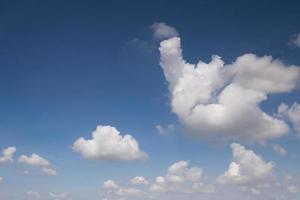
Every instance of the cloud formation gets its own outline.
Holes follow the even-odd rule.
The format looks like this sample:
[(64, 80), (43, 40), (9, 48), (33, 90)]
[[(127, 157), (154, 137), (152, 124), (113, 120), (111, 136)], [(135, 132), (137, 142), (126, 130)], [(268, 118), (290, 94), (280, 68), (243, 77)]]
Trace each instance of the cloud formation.
[(274, 182), (273, 171), (276, 163), (264, 161), (262, 157), (256, 154), (251, 150), (246, 149), (245, 147), (237, 143), (231, 144), (233, 160), (230, 164), (227, 171), (226, 171), (218, 178), (218, 182), (222, 184), (232, 184), (240, 186), (241, 190), (245, 191), (249, 191), (255, 194), (259, 194), (262, 188), (266, 187), (270, 187), (270, 184)]
[(288, 120), (292, 125), (294, 130), (298, 135), (300, 138), (300, 104), (296, 103), (293, 104), (289, 107), (287, 104), (283, 103), (278, 107), (278, 111), (279, 115), (280, 116)]
[(15, 147), (9, 147), (5, 149), (2, 152), (2, 156), (0, 158), (0, 164), (12, 162), (14, 161), (13, 158), (14, 153), (15, 155), (16, 149)]
[(152, 32), (153, 30), (153, 35), (155, 39), (162, 40), (169, 38), (178, 36), (178, 33), (175, 28), (172, 27), (162, 22), (156, 22), (151, 26)]
[(120, 133), (115, 127), (109, 126), (102, 126), (100, 124), (92, 134), (92, 139), (88, 139), (80, 138), (75, 141), (72, 147), (73, 151), (77, 152), (87, 159), (94, 160), (142, 160), (147, 158), (147, 154), (140, 150), (138, 142), (130, 135), (127, 134), (123, 136)]
[(18, 162), (33, 166), (42, 168), (42, 171), (46, 174), (52, 176), (58, 175), (55, 169), (50, 168), (50, 164), (51, 165), (49, 161), (42, 157), (37, 154), (33, 153), (33, 154), (29, 156), (23, 155), (20, 156), (18, 160)]
[(289, 133), (289, 125), (275, 114), (268, 114), (261, 109), (260, 104), (268, 99), (268, 95), (289, 92), (293, 90), (298, 86), (300, 78), (300, 68), (297, 66), (287, 66), (278, 60), (273, 59), (272, 56), (267, 56), (259, 57), (254, 54), (245, 54), (239, 57), (231, 64), (225, 64), (220, 56), (213, 55), (211, 62), (207, 63), (200, 61), (196, 64), (191, 64), (183, 59), (181, 45), (181, 39), (178, 37), (172, 37), (161, 42), (159, 47), (160, 55), (160, 64), (164, 72), (165, 77), (169, 85), (169, 90), (172, 110), (183, 124), (193, 135), (203, 137), (239, 141), (263, 141), (270, 139), (278, 138)]
[(173, 124), (169, 124), (165, 126), (159, 124), (158, 123), (155, 127), (159, 134), (161, 135), (165, 135), (169, 133), (174, 131), (175, 129), (175, 125)]
[(112, 180), (108, 180), (103, 183), (103, 188), (106, 194), (103, 200), (114, 199), (141, 199), (161, 199), (162, 197), (166, 199), (172, 199), (174, 193), (175, 194), (181, 196), (189, 196), (199, 194), (209, 194), (213, 192), (214, 188), (213, 186), (204, 184), (203, 180), (203, 169), (199, 167), (189, 167), (188, 161), (183, 161), (183, 160), (175, 163), (168, 168), (166, 174), (163, 176), (157, 176), (154, 181), (148, 181), (145, 177), (141, 176), (137, 176), (131, 179), (128, 183), (129, 186), (121, 186)]

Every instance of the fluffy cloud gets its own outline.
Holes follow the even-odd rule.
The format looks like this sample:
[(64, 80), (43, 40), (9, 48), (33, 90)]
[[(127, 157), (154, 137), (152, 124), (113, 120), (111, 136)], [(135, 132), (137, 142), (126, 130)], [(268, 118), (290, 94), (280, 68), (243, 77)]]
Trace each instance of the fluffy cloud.
[(0, 164), (5, 163), (13, 162), (13, 156), (16, 151), (16, 148), (14, 147), (9, 147), (5, 149), (2, 152), (3, 155), (0, 158)]
[(151, 28), (153, 32), (154, 38), (158, 39), (159, 40), (168, 39), (166, 38), (174, 37), (178, 36), (178, 33), (175, 28), (172, 27), (167, 25), (167, 24), (161, 22), (159, 22), (152, 24)]
[(218, 182), (222, 184), (234, 184), (240, 186), (242, 190), (251, 192), (257, 194), (261, 192), (260, 189), (267, 187), (272, 183), (274, 179), (273, 174), (273, 169), (275, 165), (273, 162), (267, 162), (263, 160), (263, 158), (256, 154), (251, 150), (246, 149), (245, 147), (237, 143), (231, 144), (233, 159), (226, 172), (218, 178)]
[(289, 107), (287, 104), (283, 103), (278, 107), (278, 112), (280, 117), (281, 115), (284, 119), (285, 118), (290, 121), (293, 126), (294, 131), (300, 136), (300, 105), (297, 103), (295, 103)]
[(138, 142), (130, 135), (127, 134), (123, 136), (119, 134), (121, 133), (117, 129), (111, 126), (102, 126), (100, 124), (92, 134), (92, 139), (88, 139), (80, 138), (75, 141), (72, 147), (74, 151), (79, 153), (85, 158), (92, 160), (141, 160), (146, 158), (147, 154), (140, 150)]
[(169, 89), (172, 110), (189, 130), (189, 132), (197, 136), (230, 140), (251, 141), (263, 141), (267, 139), (278, 138), (289, 132), (289, 127), (285, 121), (281, 119), (275, 114), (271, 115), (263, 111), (260, 106), (261, 102), (266, 101), (270, 94), (289, 92), (296, 88), (300, 79), (300, 68), (296, 66), (287, 66), (278, 60), (274, 60), (271, 56), (258, 57), (253, 54), (246, 54), (239, 57), (231, 64), (226, 65), (222, 59), (216, 55), (212, 56), (211, 62), (207, 63), (201, 61), (197, 64), (191, 64), (184, 60), (182, 55), (181, 42), (180, 37), (173, 37), (160, 42), (160, 64), (163, 70), (166, 79), (169, 84)]
[(183, 160), (175, 163), (168, 168), (166, 174), (163, 176), (157, 176), (154, 181), (148, 181), (145, 177), (141, 176), (137, 176), (131, 179), (128, 183), (131, 187), (122, 186), (118, 185), (115, 181), (111, 180), (104, 181), (103, 188), (106, 193), (105, 197), (102, 199), (128, 199), (126, 198), (135, 199), (161, 199), (162, 197), (165, 199), (172, 199), (175, 193), (180, 196), (190, 197), (191, 195), (208, 194), (212, 193), (214, 190), (213, 186), (204, 184), (202, 180), (203, 169), (199, 167), (189, 167), (188, 161), (183, 161)]
[(18, 162), (33, 166), (42, 168), (42, 171), (46, 174), (52, 176), (58, 175), (55, 169), (50, 168), (50, 164), (51, 165), (49, 161), (43, 158), (37, 154), (33, 153), (33, 154), (29, 156), (23, 155), (20, 156), (18, 160)]
[(296, 35), (295, 36), (292, 40), (292, 45), (293, 43), (296, 47), (300, 47), (300, 33), (299, 33)]

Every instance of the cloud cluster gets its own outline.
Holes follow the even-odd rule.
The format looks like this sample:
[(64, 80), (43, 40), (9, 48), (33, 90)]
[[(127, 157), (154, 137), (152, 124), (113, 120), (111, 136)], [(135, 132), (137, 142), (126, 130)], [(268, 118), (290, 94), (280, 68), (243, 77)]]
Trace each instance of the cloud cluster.
[(120, 133), (115, 127), (109, 126), (102, 126), (100, 124), (92, 134), (92, 139), (88, 139), (80, 138), (75, 141), (72, 147), (74, 151), (79, 153), (85, 158), (92, 160), (142, 160), (147, 158), (147, 154), (140, 150), (138, 142), (130, 135), (127, 134), (123, 136)]
[(174, 194), (187, 196), (199, 194), (208, 194), (214, 192), (214, 186), (203, 184), (203, 169), (199, 167), (189, 167), (188, 161), (183, 161), (183, 160), (175, 163), (168, 168), (166, 174), (163, 176), (157, 176), (154, 181), (148, 181), (145, 177), (141, 176), (137, 176), (133, 178), (129, 181), (128, 187), (123, 187), (118, 184), (112, 180), (108, 180), (103, 183), (103, 189), (105, 190), (106, 194), (104, 198), (102, 198), (106, 200), (111, 199), (126, 199), (128, 198), (133, 199), (137, 198), (150, 199), (155, 199), (163, 197), (168, 199)]
[(20, 156), (18, 160), (18, 162), (23, 163), (28, 165), (42, 168), (42, 171), (46, 174), (52, 176), (58, 175), (57, 174), (56, 170), (53, 169), (49, 166), (51, 165), (48, 161), (37, 154), (33, 153), (33, 154), (29, 156), (23, 155)]
[(181, 39), (178, 37), (172, 37), (161, 42), (159, 47), (160, 55), (160, 64), (164, 72), (165, 77), (169, 85), (169, 89), (172, 111), (177, 115), (179, 119), (189, 130), (189, 132), (196, 136), (229, 140), (242, 141), (264, 141), (268, 139), (278, 138), (289, 133), (289, 125), (275, 114), (268, 114), (262, 110), (260, 104), (268, 99), (268, 95), (282, 93), (290, 92), (298, 86), (300, 78), (300, 68), (296, 66), (287, 66), (278, 60), (274, 60), (271, 56), (267, 56), (259, 57), (253, 54), (246, 54), (239, 57), (231, 64), (225, 64), (221, 57), (214, 55), (209, 63), (200, 61), (196, 64), (191, 64), (183, 59), (181, 45)]

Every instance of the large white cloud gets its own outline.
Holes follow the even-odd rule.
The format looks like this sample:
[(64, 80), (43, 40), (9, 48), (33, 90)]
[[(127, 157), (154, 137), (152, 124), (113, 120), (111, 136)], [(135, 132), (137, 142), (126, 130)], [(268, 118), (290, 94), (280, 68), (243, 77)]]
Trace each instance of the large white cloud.
[(264, 187), (269, 187), (272, 182), (274, 181), (273, 170), (276, 165), (272, 162), (268, 162), (264, 161), (262, 157), (256, 154), (251, 150), (246, 149), (245, 147), (237, 143), (231, 144), (233, 160), (230, 164), (227, 171), (222, 175), (218, 178), (218, 182), (222, 184), (233, 184), (241, 186), (241, 189), (244, 190), (249, 191), (253, 193), (260, 193), (260, 189)]
[(269, 94), (289, 92), (296, 88), (300, 79), (300, 68), (296, 66), (288, 66), (270, 56), (259, 57), (253, 54), (246, 54), (239, 57), (231, 64), (226, 65), (220, 57), (216, 55), (212, 56), (211, 62), (205, 63), (201, 61), (197, 64), (191, 64), (184, 60), (182, 55), (181, 42), (180, 37), (174, 37), (160, 42), (160, 64), (164, 72), (165, 78), (169, 84), (169, 88), (172, 110), (193, 135), (222, 139), (237, 140), (260, 141), (273, 138), (278, 138), (288, 133), (290, 129), (285, 121), (279, 118), (276, 114), (272, 115), (263, 111), (260, 106), (261, 102), (266, 101)]
[(49, 166), (51, 165), (49, 161), (42, 157), (37, 154), (33, 153), (33, 154), (29, 156), (23, 155), (20, 156), (18, 160), (18, 162), (33, 166), (42, 168), (42, 171), (46, 174), (52, 176), (58, 175), (57, 174), (56, 170), (53, 169)]
[(5, 149), (2, 152), (3, 155), (0, 158), (0, 164), (5, 163), (13, 162), (13, 155), (15, 154), (16, 150), (16, 148), (14, 147), (9, 147)]
[(75, 141), (72, 147), (74, 151), (79, 153), (85, 158), (93, 160), (139, 160), (147, 158), (147, 154), (140, 150), (138, 142), (130, 135), (127, 134), (123, 136), (119, 134), (121, 133), (114, 127), (110, 126), (101, 126), (100, 124), (92, 134), (92, 139), (88, 139), (80, 138)]

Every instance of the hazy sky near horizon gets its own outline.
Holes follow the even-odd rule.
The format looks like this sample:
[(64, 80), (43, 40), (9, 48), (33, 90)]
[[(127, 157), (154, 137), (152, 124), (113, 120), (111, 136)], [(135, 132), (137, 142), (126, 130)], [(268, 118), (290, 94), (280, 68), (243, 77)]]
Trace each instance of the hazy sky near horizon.
[(159, 1), (46, 1), (31, 0), (27, 1), (0, 1), (0, 200), (29, 200), (33, 199), (52, 200), (125, 200), (146, 199), (181, 200), (190, 199), (237, 200), (241, 198), (251, 199), (298, 199), (300, 195), (300, 39), (300, 3), (296, 1), (190, 1), (186, 2), (165, 0)]

